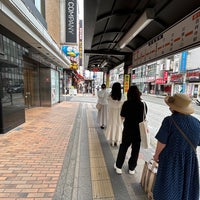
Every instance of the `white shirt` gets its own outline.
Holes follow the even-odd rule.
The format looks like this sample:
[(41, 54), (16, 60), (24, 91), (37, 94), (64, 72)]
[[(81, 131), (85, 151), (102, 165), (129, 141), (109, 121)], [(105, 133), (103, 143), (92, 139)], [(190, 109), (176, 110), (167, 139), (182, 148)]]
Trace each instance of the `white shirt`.
[(103, 105), (107, 105), (108, 103), (107, 99), (109, 95), (109, 94), (106, 89), (101, 89), (103, 90), (98, 91), (97, 95), (98, 97), (98, 103), (102, 104)]

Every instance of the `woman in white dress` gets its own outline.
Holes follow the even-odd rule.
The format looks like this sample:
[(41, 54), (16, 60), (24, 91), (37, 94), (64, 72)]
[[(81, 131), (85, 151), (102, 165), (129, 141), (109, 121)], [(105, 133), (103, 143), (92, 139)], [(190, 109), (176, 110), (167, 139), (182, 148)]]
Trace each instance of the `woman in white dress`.
[(113, 147), (114, 145), (119, 146), (121, 142), (122, 137), (123, 123), (120, 113), (123, 102), (121, 90), (121, 85), (119, 82), (115, 82), (112, 87), (112, 89), (109, 97), (108, 98), (108, 119), (107, 126), (106, 130), (105, 135), (107, 139)]
[(107, 101), (109, 94), (106, 89), (106, 85), (104, 84), (101, 85), (101, 90), (97, 92), (98, 99), (97, 103), (101, 104), (102, 105), (100, 109), (98, 111), (97, 117), (97, 121), (98, 125), (102, 128), (100, 129), (104, 129), (107, 124), (107, 107), (108, 101)]

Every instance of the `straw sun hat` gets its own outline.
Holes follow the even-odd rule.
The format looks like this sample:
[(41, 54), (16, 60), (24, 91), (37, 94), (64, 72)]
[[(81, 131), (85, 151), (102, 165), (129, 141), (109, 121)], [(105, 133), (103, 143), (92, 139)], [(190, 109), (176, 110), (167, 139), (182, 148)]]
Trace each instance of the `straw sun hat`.
[(170, 109), (178, 112), (184, 114), (190, 114), (194, 113), (194, 109), (191, 104), (191, 99), (185, 94), (181, 94), (177, 93), (172, 96), (168, 96), (164, 99), (166, 104), (170, 107)]

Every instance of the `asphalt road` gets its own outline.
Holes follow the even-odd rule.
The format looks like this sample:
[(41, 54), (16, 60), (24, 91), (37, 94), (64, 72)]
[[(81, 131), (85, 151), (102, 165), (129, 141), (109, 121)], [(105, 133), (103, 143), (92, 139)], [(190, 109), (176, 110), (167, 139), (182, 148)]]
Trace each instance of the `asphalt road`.
[[(142, 97), (145, 101), (158, 104), (161, 105), (166, 105), (164, 101), (164, 96), (147, 95), (143, 94)], [(195, 110), (195, 114), (198, 115), (200, 115), (200, 106), (197, 105), (193, 102), (192, 101)]]

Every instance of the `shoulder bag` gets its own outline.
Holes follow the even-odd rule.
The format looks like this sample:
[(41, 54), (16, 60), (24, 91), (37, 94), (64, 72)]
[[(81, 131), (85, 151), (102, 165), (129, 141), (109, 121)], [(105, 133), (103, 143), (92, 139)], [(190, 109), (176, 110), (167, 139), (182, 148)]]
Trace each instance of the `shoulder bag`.
[(143, 121), (139, 123), (139, 127), (141, 140), (141, 144), (142, 148), (146, 149), (150, 148), (150, 135), (148, 130), (148, 126), (146, 118), (146, 107), (144, 102), (143, 101), (144, 108), (143, 117)]

